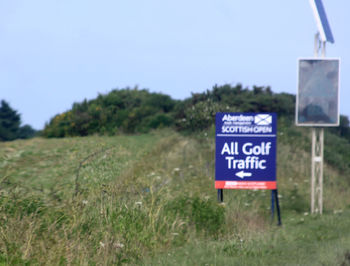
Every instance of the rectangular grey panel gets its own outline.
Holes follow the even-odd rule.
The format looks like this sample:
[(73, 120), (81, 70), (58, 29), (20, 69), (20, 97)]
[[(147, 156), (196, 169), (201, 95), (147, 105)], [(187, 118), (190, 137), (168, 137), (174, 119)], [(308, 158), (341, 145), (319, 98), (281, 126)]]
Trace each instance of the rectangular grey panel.
[(339, 59), (299, 59), (298, 72), (298, 87), (296, 113), (296, 124), (299, 126), (339, 126), (339, 66), (340, 64)]

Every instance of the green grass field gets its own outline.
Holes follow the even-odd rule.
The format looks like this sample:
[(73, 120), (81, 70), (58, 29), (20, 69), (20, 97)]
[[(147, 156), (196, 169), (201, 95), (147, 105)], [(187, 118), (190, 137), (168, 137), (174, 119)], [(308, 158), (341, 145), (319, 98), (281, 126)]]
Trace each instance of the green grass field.
[(0, 143), (0, 265), (26, 264), (31, 265), (116, 265), (120, 264), (145, 265), (350, 265), (350, 177), (325, 164), (324, 181), (324, 216), (309, 215), (310, 155), (305, 150), (310, 144), (306, 130), (286, 131), (281, 127), (278, 138), (278, 180), (283, 226), (279, 227), (270, 218), (270, 191), (224, 191), (225, 204), (218, 204), (214, 187), (214, 155), (215, 145), (212, 131), (201, 133), (195, 137), (184, 136), (169, 130), (157, 131), (149, 134), (130, 136), (72, 138), (61, 139), (36, 139)]

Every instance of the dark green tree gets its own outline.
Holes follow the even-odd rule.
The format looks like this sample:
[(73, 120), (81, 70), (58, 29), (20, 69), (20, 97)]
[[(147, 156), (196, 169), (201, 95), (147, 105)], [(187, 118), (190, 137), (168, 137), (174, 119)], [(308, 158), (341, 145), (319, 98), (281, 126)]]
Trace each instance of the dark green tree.
[(21, 121), (20, 120), (20, 116), (17, 112), (17, 111), (12, 109), (9, 104), (4, 100), (1, 101), (0, 112), (0, 140), (3, 141), (7, 141), (16, 139), (18, 136)]
[(19, 128), (19, 129), (17, 138), (22, 139), (26, 139), (35, 137), (37, 135), (37, 131), (34, 129), (29, 125), (25, 125)]
[(9, 103), (2, 99), (0, 109), (0, 141), (9, 141), (17, 139), (26, 139), (31, 138), (37, 135), (37, 131), (33, 129), (30, 125), (25, 125), (20, 128), (21, 121), (20, 114), (15, 110), (10, 107)]

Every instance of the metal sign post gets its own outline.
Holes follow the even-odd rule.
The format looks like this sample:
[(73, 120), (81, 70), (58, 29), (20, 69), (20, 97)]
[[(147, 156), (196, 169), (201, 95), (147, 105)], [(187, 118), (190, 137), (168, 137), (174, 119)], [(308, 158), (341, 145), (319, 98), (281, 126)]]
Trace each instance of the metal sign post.
[(281, 218), (280, 208), (278, 196), (278, 191), (277, 189), (275, 190), (271, 190), (271, 219), (273, 222), (274, 216), (274, 211), (275, 205), (276, 203), (277, 215), (278, 221), (278, 225), (280, 226), (282, 225)]
[[(296, 112), (296, 126), (308, 126), (312, 128), (311, 173), (311, 213), (322, 213), (323, 175), (323, 161), (324, 139), (324, 127), (334, 127), (339, 125), (339, 59), (314, 58), (312, 59), (299, 59), (299, 71), (298, 90)], [(318, 48), (315, 49), (315, 57), (318, 56)], [(323, 55), (326, 49), (323, 48)]]
[(322, 214), (323, 210), (323, 176), (324, 132), (324, 127), (333, 127), (339, 125), (339, 59), (326, 59), (326, 42), (334, 43), (334, 39), (331, 30), (322, 1), (323, 0), (309, 0), (316, 22), (318, 32), (315, 36), (314, 45), (314, 59), (303, 59), (299, 60), (297, 104), (296, 107), (296, 126), (312, 126), (311, 177), (311, 213), (317, 213)]
[(311, 162), (312, 166), (311, 189), (311, 213), (318, 213), (322, 214), (323, 208), (323, 161), (324, 139), (324, 128), (312, 128), (312, 160)]
[(223, 201), (223, 189), (219, 189), (217, 190), (218, 196), (218, 202), (222, 203)]
[[(324, 137), (324, 128), (316, 128), (315, 126), (312, 130), (312, 147), (311, 170), (312, 174), (311, 179), (311, 213), (318, 213), (322, 214), (323, 210), (323, 171)], [(319, 53), (320, 47), (321, 49), (322, 58), (325, 58), (326, 46), (326, 41), (321, 41), (319, 37), (320, 35), (318, 32), (315, 36), (314, 58), (317, 58)]]
[[(312, 147), (311, 170), (311, 213), (318, 213), (322, 214), (323, 210), (323, 161), (324, 139), (324, 128), (318, 128), (314, 127), (312, 130)], [(319, 33), (315, 34), (315, 38), (314, 57), (318, 58), (320, 47), (322, 52), (322, 58), (326, 57), (325, 56), (326, 43), (325, 41), (321, 41), (319, 37), (320, 35)]]

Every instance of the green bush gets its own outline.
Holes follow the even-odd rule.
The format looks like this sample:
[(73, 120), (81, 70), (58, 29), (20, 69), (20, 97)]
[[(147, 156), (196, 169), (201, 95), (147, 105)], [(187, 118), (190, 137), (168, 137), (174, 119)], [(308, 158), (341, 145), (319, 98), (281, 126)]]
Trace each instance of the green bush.
[(174, 122), (172, 114), (174, 107), (178, 103), (169, 96), (158, 93), (151, 93), (146, 90), (142, 90), (126, 88), (121, 90), (114, 90), (105, 95), (100, 94), (96, 99), (88, 101), (86, 100), (80, 103), (74, 103), (71, 110), (55, 116), (45, 127), (42, 134), (47, 137), (85, 136), (94, 134), (109, 135), (113, 135), (117, 133), (134, 133), (147, 132), (151, 129), (172, 126)]
[(286, 117), (290, 120), (294, 114), (295, 102), (295, 97), (292, 95), (284, 93), (278, 94), (274, 94), (269, 87), (261, 87), (253, 86), (253, 90), (243, 89), (241, 85), (239, 84), (234, 87), (230, 85), (214, 86), (212, 90), (202, 93), (192, 94), (192, 97), (177, 106), (175, 116), (177, 119), (176, 125), (179, 130), (192, 131), (199, 131), (208, 128), (215, 123), (215, 114), (218, 112), (275, 112), (280, 116)]

